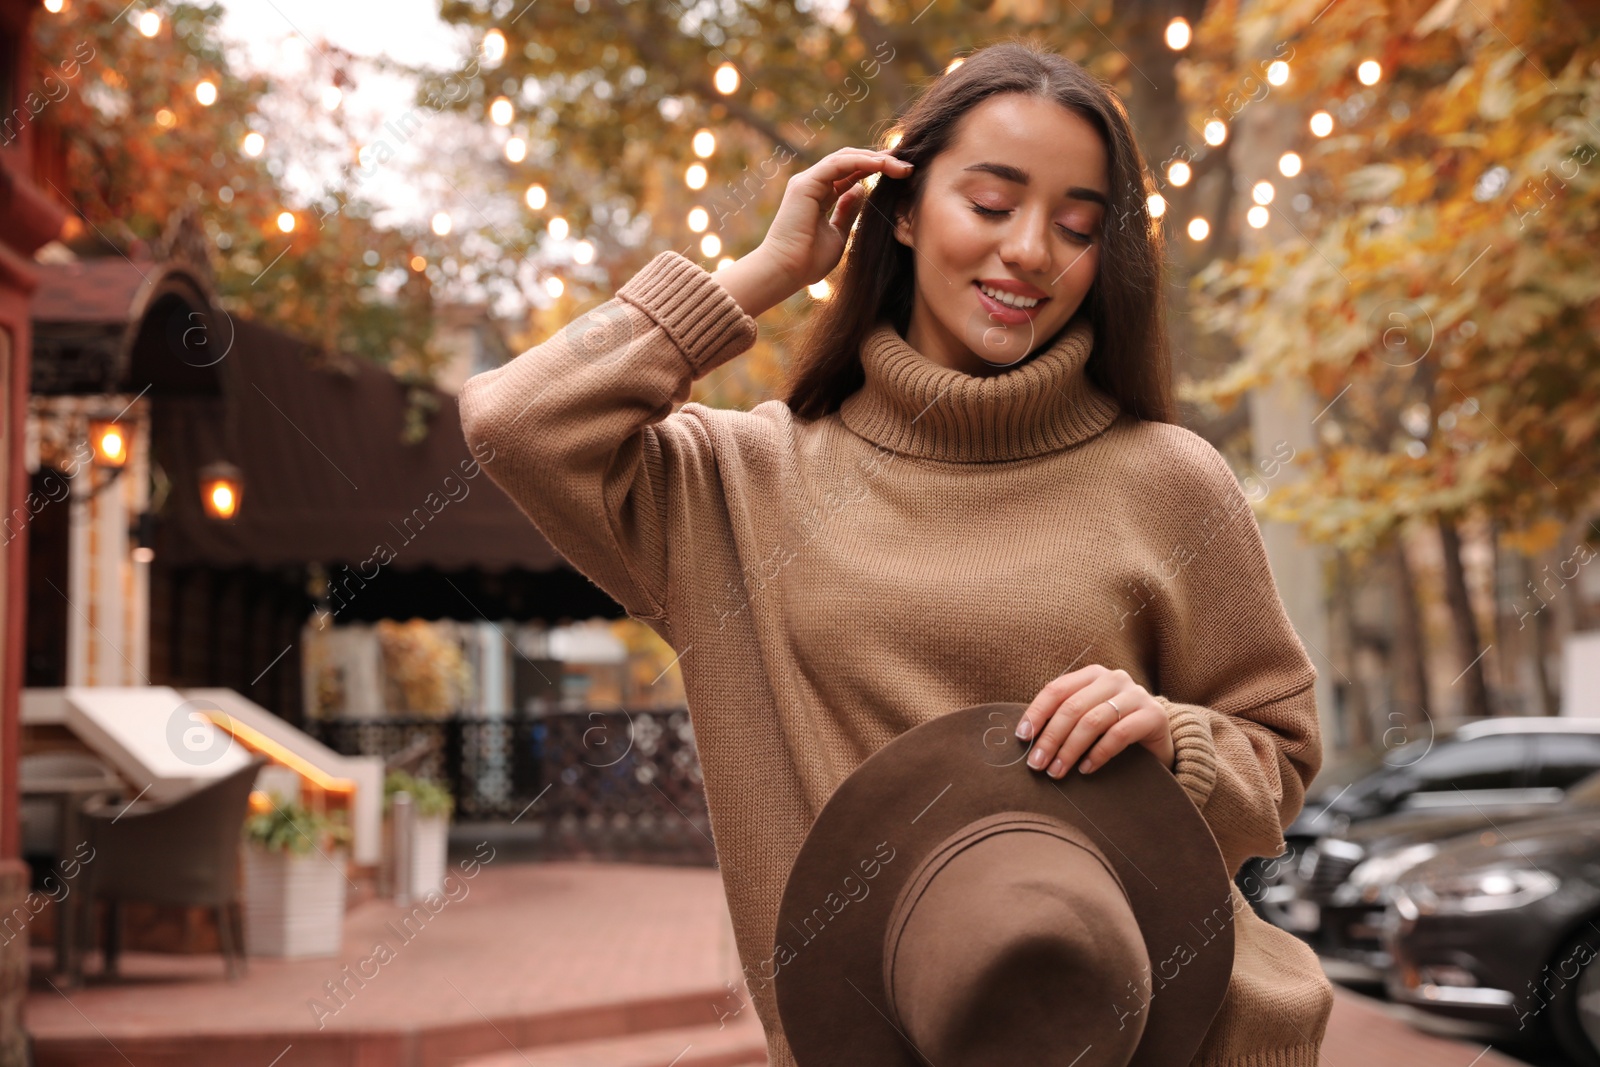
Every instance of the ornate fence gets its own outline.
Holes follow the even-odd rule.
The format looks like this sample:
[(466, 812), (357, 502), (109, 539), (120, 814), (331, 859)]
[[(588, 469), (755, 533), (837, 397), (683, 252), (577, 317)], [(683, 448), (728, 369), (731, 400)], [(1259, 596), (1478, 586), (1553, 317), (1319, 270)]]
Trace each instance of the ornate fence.
[(659, 858), (712, 865), (715, 861), (700, 769), (687, 708), (603, 711), (593, 710), (420, 718), (313, 721), (306, 726), (311, 734), (341, 754), (392, 757), (422, 743), (431, 746), (415, 767), (416, 774), (447, 783), (456, 800), (457, 821), (501, 821), (527, 829), (542, 855), (554, 857)]

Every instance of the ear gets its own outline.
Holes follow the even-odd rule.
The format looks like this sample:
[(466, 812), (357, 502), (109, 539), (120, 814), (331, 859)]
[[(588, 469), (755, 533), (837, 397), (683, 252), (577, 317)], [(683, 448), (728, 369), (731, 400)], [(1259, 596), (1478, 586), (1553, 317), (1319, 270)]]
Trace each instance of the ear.
[(913, 247), (912, 238), (911, 217), (914, 213), (914, 206), (896, 214), (893, 231), (896, 240), (908, 247)]

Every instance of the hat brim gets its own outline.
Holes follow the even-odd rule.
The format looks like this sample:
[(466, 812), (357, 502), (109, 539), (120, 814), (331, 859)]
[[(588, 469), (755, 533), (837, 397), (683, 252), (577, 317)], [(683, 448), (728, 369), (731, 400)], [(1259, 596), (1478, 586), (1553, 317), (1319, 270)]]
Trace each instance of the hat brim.
[(830, 797), (797, 854), (779, 908), (772, 960), (758, 980), (772, 979), (786, 1040), (801, 1067), (828, 1067), (848, 1063), (871, 1067), (916, 1067), (921, 1062), (894, 1023), (883, 985), (883, 932), (896, 897), (926, 853), (971, 821), (1002, 811), (1038, 812), (1080, 826), (1117, 870), (1144, 935), (1151, 971), (1120, 979), (1107, 989), (1108, 1026), (1136, 1017), (1148, 997), (1144, 1034), (1129, 1067), (1170, 1067), (1191, 1062), (1222, 1003), (1234, 965), (1232, 882), (1210, 828), (1171, 772), (1143, 746), (1132, 745), (1087, 776), (1072, 770), (1058, 781), (1024, 764), (1029, 745), (1013, 736), (1026, 704), (1004, 702), (965, 707), (908, 730), (872, 754)]

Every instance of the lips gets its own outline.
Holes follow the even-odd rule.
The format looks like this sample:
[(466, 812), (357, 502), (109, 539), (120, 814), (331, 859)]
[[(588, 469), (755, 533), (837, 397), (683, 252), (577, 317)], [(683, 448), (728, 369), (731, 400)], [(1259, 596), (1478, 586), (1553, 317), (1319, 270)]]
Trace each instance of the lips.
[(976, 280), (972, 284), (981, 304), (992, 320), (1005, 324), (1020, 324), (1031, 320), (1039, 314), (1049, 301), (1049, 297), (1041, 299), (1034, 306), (1027, 308), (1016, 307), (997, 300), (982, 291), (981, 285), (986, 284)]

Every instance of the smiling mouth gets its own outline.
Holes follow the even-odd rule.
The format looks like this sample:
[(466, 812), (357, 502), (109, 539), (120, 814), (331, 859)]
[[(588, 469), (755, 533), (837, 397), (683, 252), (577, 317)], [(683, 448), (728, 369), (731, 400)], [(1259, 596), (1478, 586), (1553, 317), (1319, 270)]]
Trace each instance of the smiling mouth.
[(1007, 294), (1003, 297), (995, 297), (979, 280), (974, 280), (972, 285), (982, 298), (991, 301), (994, 305), (1007, 311), (1030, 316), (1044, 307), (1049, 301), (1050, 297), (1034, 298), (1034, 302), (1026, 306), (1019, 304), (1008, 303), (1007, 298), (1016, 299), (1014, 294)]

